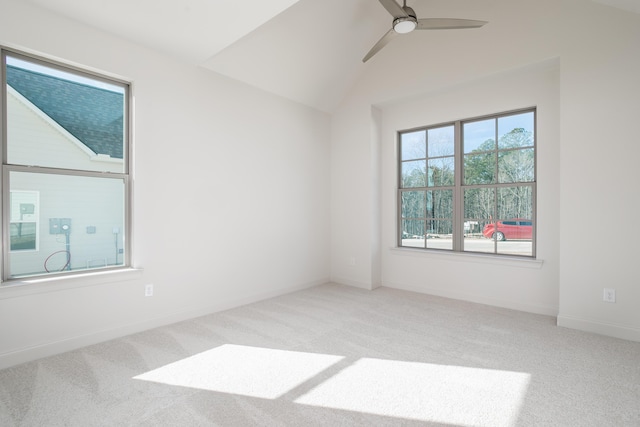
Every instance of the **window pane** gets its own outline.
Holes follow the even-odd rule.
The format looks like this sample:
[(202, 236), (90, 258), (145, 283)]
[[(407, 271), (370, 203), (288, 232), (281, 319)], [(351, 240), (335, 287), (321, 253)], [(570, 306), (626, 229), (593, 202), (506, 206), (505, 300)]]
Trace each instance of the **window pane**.
[(401, 134), (401, 160), (409, 160), (426, 158), (426, 140), (425, 131), (414, 132)]
[(500, 183), (507, 183), (530, 182), (534, 180), (534, 148), (500, 151), (498, 157), (498, 177)]
[(10, 192), (10, 200), (9, 205), (10, 209), (10, 251), (31, 250), (36, 250), (38, 239), (37, 231), (39, 212), (39, 193), (36, 191), (19, 191), (15, 190)]
[(37, 217), (38, 195), (38, 191), (10, 191), (10, 221), (13, 222), (33, 220)]
[(425, 248), (425, 222), (422, 220), (402, 220), (402, 234), (401, 245), (408, 247), (416, 247)]
[(37, 247), (36, 222), (20, 222), (18, 223), (11, 223), (10, 228), (10, 251), (29, 250), (36, 250)]
[(490, 152), (488, 153), (464, 155), (464, 185), (483, 184), (493, 184), (496, 180), (496, 152)]
[[(464, 221), (463, 225), (464, 239), (464, 250), (473, 252), (494, 253), (495, 249), (494, 243), (491, 239), (491, 232), (486, 226), (491, 223), (495, 217), (495, 202), (496, 188), (475, 188), (464, 190)], [(489, 232), (488, 236), (484, 234)]]
[(475, 221), (489, 220), (496, 217), (495, 210), (495, 198), (496, 190), (493, 188), (475, 188), (464, 190), (464, 214), (465, 220), (477, 220)]
[(401, 214), (403, 218), (425, 218), (425, 191), (407, 191), (402, 193), (402, 210)]
[(9, 56), (6, 63), (7, 99), (7, 159), (10, 164), (59, 168), (90, 171), (125, 172), (126, 131), (125, 92), (124, 86), (104, 83), (98, 79), (77, 73), (63, 72), (56, 68)]
[(454, 156), (455, 147), (454, 126), (447, 126), (447, 127), (428, 129), (428, 157)]
[(476, 220), (470, 220), (466, 219), (463, 224), (463, 230), (465, 237), (473, 236), (474, 237), (480, 237), (482, 229), (484, 226), (484, 222)]
[(452, 227), (452, 221), (448, 220), (427, 220), (426, 243), (427, 248), (453, 250)]
[(498, 129), (499, 139), (498, 141), (499, 149), (523, 147), (532, 147), (534, 144), (534, 112), (528, 112), (526, 113), (502, 117), (498, 119)]
[(463, 148), (465, 154), (471, 153), (475, 151), (490, 151), (495, 149), (495, 135), (496, 131), (495, 126), (495, 119), (490, 119), (473, 122), (467, 122), (463, 124)]
[(500, 219), (509, 220), (519, 218), (531, 220), (533, 215), (533, 205), (532, 186), (517, 186), (515, 187), (506, 187), (498, 189), (498, 210), (497, 215)]
[(453, 216), (453, 190), (436, 190), (427, 192), (427, 217), (437, 219), (451, 219)]
[(425, 160), (421, 160), (417, 161), (410, 161), (402, 163), (402, 188), (425, 187), (426, 185), (426, 167)]
[[(124, 265), (124, 223), (125, 183), (123, 179), (104, 178), (17, 172), (10, 172), (10, 185), (12, 189), (39, 191), (39, 205), (37, 222), (40, 236), (37, 251), (10, 252), (9, 259), (10, 273), (12, 277), (97, 268), (109, 266)], [(12, 224), (11, 231), (12, 236), (17, 235), (16, 224)], [(23, 227), (23, 235), (29, 227)]]
[(491, 222), (489, 220), (465, 219), (463, 226), (464, 239), (463, 244), (463, 250), (470, 252), (491, 253), (495, 253), (495, 243), (483, 234), (486, 229), (486, 225)]
[(468, 252), (489, 253), (495, 253), (496, 249), (495, 240), (491, 237), (492, 233), (492, 228), (487, 224), (491, 224), (491, 220), (465, 220), (464, 225), (464, 233), (463, 250)]
[(447, 157), (443, 158), (439, 158), (428, 160), (428, 186), (450, 186), (454, 184), (454, 173), (455, 163), (453, 157)]

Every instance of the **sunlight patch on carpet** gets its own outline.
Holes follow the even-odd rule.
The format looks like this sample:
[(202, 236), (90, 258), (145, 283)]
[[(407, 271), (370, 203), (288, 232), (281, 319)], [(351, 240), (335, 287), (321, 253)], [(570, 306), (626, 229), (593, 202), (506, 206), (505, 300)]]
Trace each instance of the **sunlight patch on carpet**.
[(344, 358), (340, 356), (272, 349), (228, 344), (221, 346), (167, 365), (137, 376), (133, 379), (142, 380), (165, 384), (268, 399), (275, 399), (293, 389)]
[(362, 358), (305, 394), (296, 399), (296, 403), (320, 407), (347, 410), (385, 416), (434, 422), (463, 426), (512, 426), (516, 424), (519, 412), (525, 396), (530, 379), (530, 374), (516, 372), (368, 358)]

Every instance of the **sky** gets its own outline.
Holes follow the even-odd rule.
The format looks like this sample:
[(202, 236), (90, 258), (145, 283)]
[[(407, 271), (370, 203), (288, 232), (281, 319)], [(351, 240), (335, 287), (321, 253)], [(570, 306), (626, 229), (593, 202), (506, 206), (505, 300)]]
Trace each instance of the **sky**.
[[(402, 160), (418, 159), (427, 157), (427, 147), (425, 143), (428, 139), (429, 157), (454, 155), (454, 125), (448, 125), (441, 127), (428, 129), (425, 134), (425, 130), (419, 130), (414, 132), (402, 133), (401, 154)], [(496, 118), (491, 118), (485, 120), (469, 121), (463, 122), (464, 146), (464, 152), (469, 153), (475, 150), (483, 143), (488, 140), (496, 140)], [(514, 129), (522, 128), (534, 135), (534, 112), (526, 112), (502, 116), (497, 119), (497, 140)]]

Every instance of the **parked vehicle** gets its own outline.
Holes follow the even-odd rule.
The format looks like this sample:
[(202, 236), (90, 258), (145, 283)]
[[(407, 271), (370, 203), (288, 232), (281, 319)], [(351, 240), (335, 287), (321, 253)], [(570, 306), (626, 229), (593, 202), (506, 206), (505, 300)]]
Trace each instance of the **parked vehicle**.
[(495, 239), (498, 241), (503, 241), (508, 239), (513, 240), (528, 240), (532, 239), (532, 221), (529, 219), (523, 219), (518, 218), (510, 220), (500, 221), (487, 224), (483, 230), (483, 234), (486, 238)]

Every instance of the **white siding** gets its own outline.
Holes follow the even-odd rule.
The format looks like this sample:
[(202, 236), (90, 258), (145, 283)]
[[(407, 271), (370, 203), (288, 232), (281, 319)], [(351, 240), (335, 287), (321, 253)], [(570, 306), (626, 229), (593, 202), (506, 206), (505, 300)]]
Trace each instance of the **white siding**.
[[(65, 234), (50, 234), (49, 229), (49, 218), (71, 218), (71, 230), (70, 237), (71, 269), (83, 269), (89, 265), (93, 266), (112, 265), (116, 263), (116, 238), (119, 249), (123, 247), (122, 233), (124, 229), (123, 204), (124, 187), (121, 180), (112, 180), (101, 178), (90, 178), (90, 182), (78, 177), (21, 173), (13, 173), (12, 178), (12, 189), (24, 191), (39, 191), (39, 246), (37, 251), (13, 251), (10, 257), (11, 273), (15, 275), (45, 272), (45, 262), (49, 256), (57, 252), (67, 250)], [(49, 270), (53, 272), (56, 266), (62, 267), (59, 261), (67, 257), (62, 253), (51, 258), (47, 265)], [(95, 233), (87, 231), (87, 227), (95, 227)], [(117, 227), (121, 232), (116, 236), (113, 232)], [(119, 254), (118, 261), (122, 263), (123, 255)]]

